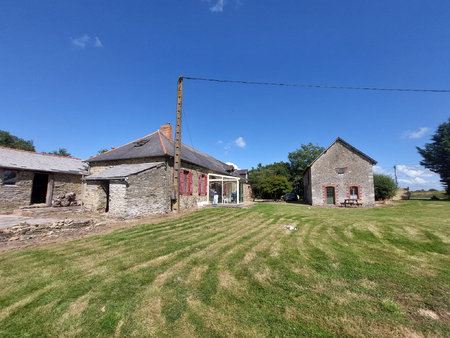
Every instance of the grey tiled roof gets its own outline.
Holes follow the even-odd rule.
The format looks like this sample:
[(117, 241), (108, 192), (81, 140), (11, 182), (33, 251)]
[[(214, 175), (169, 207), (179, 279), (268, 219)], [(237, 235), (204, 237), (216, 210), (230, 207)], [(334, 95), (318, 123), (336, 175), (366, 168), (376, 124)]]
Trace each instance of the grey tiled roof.
[(163, 162), (151, 162), (153, 163), (130, 164), (125, 164), (113, 166), (110, 168), (104, 171), (90, 175), (85, 177), (86, 180), (103, 180), (118, 179), (122, 179), (134, 174), (142, 172), (146, 170), (160, 166), (164, 164)]
[[(86, 160), (88, 162), (108, 161), (124, 159), (168, 156), (173, 157), (174, 151), (174, 141), (169, 140), (161, 133), (158, 131), (144, 137)], [(182, 144), (181, 151), (181, 155), (182, 161), (188, 162), (223, 174), (230, 174), (227, 170), (230, 166), (209, 155), (193, 148), (185, 144)]]
[(43, 154), (4, 147), (0, 147), (0, 168), (17, 169), (47, 172), (78, 174), (80, 175), (88, 173), (88, 165), (80, 159), (59, 156), (47, 154)]

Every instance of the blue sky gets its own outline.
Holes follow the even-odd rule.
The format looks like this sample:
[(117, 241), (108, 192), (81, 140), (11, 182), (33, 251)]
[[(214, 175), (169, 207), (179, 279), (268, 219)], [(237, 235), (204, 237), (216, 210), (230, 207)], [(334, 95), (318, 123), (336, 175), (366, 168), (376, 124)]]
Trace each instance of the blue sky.
[[(227, 79), (354, 86), (450, 89), (450, 2), (446, 0), (420, 1), (414, 0), (342, 1), (308, 0), (263, 1), (251, 0), (70, 1), (4, 1), (0, 2), (0, 128), (21, 137), (34, 140), (37, 151), (49, 151), (65, 146), (74, 156), (85, 159), (103, 148), (116, 147), (154, 131), (167, 122), (175, 123), (176, 83), (179, 75)], [(184, 87), (183, 141), (226, 162), (232, 162), (243, 168), (285, 160), (289, 152), (309, 142), (326, 147), (339, 136), (378, 161), (376, 172), (392, 173), (393, 166), (398, 164), (400, 185), (415, 188), (439, 188), (438, 177), (418, 166), (420, 159), (415, 147), (424, 145), (438, 126), (449, 118), (450, 94), (381, 92), (253, 86), (201, 82), (185, 80)]]

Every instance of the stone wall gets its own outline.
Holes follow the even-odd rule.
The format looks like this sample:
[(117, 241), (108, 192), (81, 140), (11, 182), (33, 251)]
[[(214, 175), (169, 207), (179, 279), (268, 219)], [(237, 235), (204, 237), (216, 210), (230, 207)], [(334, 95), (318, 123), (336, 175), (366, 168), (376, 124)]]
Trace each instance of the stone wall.
[[(371, 206), (375, 205), (372, 164), (358, 154), (337, 142), (311, 166), (311, 187), (312, 205), (326, 205), (326, 186), (333, 186), (335, 189), (335, 205), (338, 205), (346, 199), (350, 198), (349, 193), (349, 187), (353, 185), (358, 186), (359, 194), (359, 201), (365, 206)], [(338, 173), (339, 169), (343, 169), (343, 173)]]
[[(165, 164), (159, 167), (150, 169), (136, 175), (129, 176), (127, 183), (125, 199), (124, 202), (126, 209), (122, 214), (126, 217), (133, 217), (154, 214), (164, 213), (166, 210), (167, 201), (166, 196), (166, 171)], [(111, 199), (110, 212), (115, 215), (115, 211), (112, 206), (112, 200), (113, 196), (111, 194)]]
[(104, 212), (107, 204), (106, 193), (102, 185), (107, 183), (100, 181), (88, 181), (84, 183), (84, 196), (83, 203), (84, 207), (87, 211), (98, 212)]
[(82, 194), (81, 175), (64, 174), (58, 173), (53, 174), (54, 181), (53, 192), (53, 196), (74, 192), (77, 200), (82, 200)]
[(108, 161), (90, 162), (89, 164), (90, 170), (90, 174), (93, 174), (104, 171), (114, 166), (122, 164), (137, 164), (144, 163), (161, 162), (165, 162), (165, 158), (163, 157), (154, 157), (150, 158), (146, 157), (148, 158), (141, 158), (127, 159)]
[(33, 172), (23, 171), (17, 171), (18, 177), (15, 185), (3, 185), (3, 179), (4, 169), (0, 169), (0, 212), (11, 212), (16, 209), (22, 206), (26, 206), (30, 205), (31, 193), (33, 176)]
[[(30, 171), (17, 171), (18, 177), (15, 185), (4, 185), (2, 180), (3, 178), (4, 169), (0, 169), (0, 212), (10, 212), (20, 207), (29, 206), (31, 201), (31, 195), (33, 182), (34, 172)], [(78, 200), (81, 200), (81, 175), (64, 174), (56, 173), (49, 173), (49, 183), (53, 176), (53, 196), (54, 196), (71, 192), (75, 192)]]

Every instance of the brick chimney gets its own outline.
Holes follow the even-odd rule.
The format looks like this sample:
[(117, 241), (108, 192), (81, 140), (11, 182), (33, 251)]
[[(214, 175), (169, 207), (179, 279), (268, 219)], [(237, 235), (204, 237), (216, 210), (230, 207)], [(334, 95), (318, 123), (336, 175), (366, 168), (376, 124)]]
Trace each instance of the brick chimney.
[(167, 138), (172, 141), (173, 141), (173, 127), (169, 124), (171, 123), (167, 123), (167, 125), (162, 125), (160, 128), (160, 132)]

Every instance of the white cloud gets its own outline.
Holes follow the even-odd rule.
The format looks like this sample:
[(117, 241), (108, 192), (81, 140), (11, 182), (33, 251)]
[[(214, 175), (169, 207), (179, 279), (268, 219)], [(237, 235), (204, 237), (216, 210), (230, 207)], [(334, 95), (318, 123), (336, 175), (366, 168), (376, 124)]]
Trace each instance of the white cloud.
[(397, 170), (399, 174), (403, 174), (409, 177), (414, 177), (412, 178), (419, 177), (431, 177), (435, 175), (435, 174), (430, 171), (429, 170), (424, 168), (419, 165), (411, 166), (401, 165), (397, 165)]
[(94, 39), (94, 47), (100, 48), (98, 47), (103, 47), (103, 45), (99, 38), (96, 36)]
[(373, 166), (373, 172), (376, 174), (391, 175), (391, 172), (390, 172), (386, 169), (380, 166)]
[[(425, 168), (419, 165), (396, 165), (397, 173), (397, 179), (399, 187), (405, 188), (408, 187), (412, 190), (427, 189), (433, 188), (436, 189), (442, 189), (442, 186), (440, 182), (440, 177), (436, 174)], [(379, 174), (388, 175), (394, 178), (394, 171), (393, 167), (389, 169), (384, 168), (380, 166), (374, 166), (373, 169), (374, 174)]]
[(235, 164), (231, 162), (226, 162), (227, 165), (233, 166), (235, 170), (239, 170), (239, 167)]
[(73, 45), (80, 48), (85, 48), (90, 39), (91, 38), (87, 35), (84, 35), (78, 38), (73, 39), (72, 37), (71, 41), (72, 45)]
[(404, 137), (412, 139), (417, 139), (422, 137), (431, 129), (428, 127), (421, 127), (419, 130), (415, 131), (411, 131), (409, 130), (404, 132), (403, 135)]
[(398, 182), (400, 187), (410, 187), (411, 190), (426, 189), (434, 188), (437, 189), (442, 189), (442, 186), (440, 182), (440, 177), (436, 174), (425, 168), (419, 165), (414, 165), (410, 166), (406, 165), (396, 165), (397, 171)]
[(88, 35), (85, 34), (77, 38), (71, 38), (71, 43), (74, 47), (82, 49), (89, 47), (99, 48), (103, 47), (103, 45), (100, 39), (96, 36), (93, 38)]
[(246, 146), (246, 143), (244, 139), (242, 138), (244, 137), (239, 136), (241, 137), (238, 137), (235, 141), (235, 143), (238, 147), (243, 148)]
[(210, 11), (213, 12), (223, 12), (225, 1), (226, 0), (217, 0), (217, 2), (211, 8), (210, 6)]

